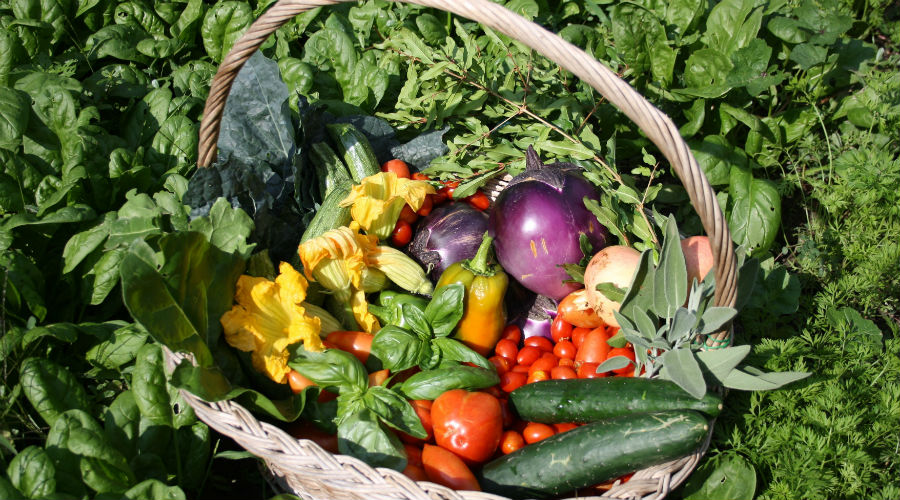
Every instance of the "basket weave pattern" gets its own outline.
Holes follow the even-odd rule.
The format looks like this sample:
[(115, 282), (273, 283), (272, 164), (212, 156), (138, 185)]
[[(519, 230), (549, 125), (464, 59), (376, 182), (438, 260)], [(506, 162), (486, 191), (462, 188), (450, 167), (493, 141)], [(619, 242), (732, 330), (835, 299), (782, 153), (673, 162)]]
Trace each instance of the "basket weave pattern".
[[(734, 306), (736, 295), (736, 261), (726, 221), (708, 181), (672, 121), (606, 67), (578, 48), (537, 25), (488, 0), (401, 0), (406, 2), (444, 10), (481, 23), (524, 43), (589, 84), (633, 121), (660, 150), (682, 182), (710, 240), (714, 260), (716, 285), (714, 301), (715, 306)], [(183, 396), (199, 418), (217, 431), (230, 437), (246, 449), (264, 460), (272, 480), (285, 489), (303, 498), (328, 499), (400, 499), (419, 500), (436, 499), (461, 500), (503, 499), (496, 495), (472, 491), (455, 491), (430, 482), (416, 482), (393, 470), (372, 467), (353, 457), (330, 454), (312, 441), (293, 438), (278, 427), (260, 421), (235, 401), (207, 402), (183, 390)], [(215, 162), (220, 123), (230, 88), (241, 67), (272, 33), (298, 14), (313, 8), (356, 0), (279, 0), (250, 27), (225, 58), (213, 80), (200, 128), (198, 166), (208, 167)], [(691, 473), (708, 446), (712, 430), (695, 454), (636, 472), (627, 483), (617, 483), (600, 497), (577, 497), (585, 500), (605, 498), (662, 499)], [(494, 200), (509, 178), (495, 178), (483, 190)], [(166, 366), (169, 371), (187, 357), (165, 349)], [(730, 333), (723, 331), (712, 337), (721, 340)]]

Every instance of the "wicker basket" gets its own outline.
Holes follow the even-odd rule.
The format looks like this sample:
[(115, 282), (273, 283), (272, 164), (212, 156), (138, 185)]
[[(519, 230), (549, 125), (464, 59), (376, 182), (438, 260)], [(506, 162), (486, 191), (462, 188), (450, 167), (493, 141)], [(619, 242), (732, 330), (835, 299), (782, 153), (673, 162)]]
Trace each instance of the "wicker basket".
[[(734, 307), (736, 294), (736, 261), (728, 227), (713, 191), (699, 166), (671, 120), (607, 68), (578, 48), (552, 33), (489, 0), (401, 0), (407, 2), (444, 10), (481, 23), (505, 34), (536, 50), (589, 84), (630, 118), (663, 153), (682, 182), (710, 240), (715, 263), (715, 305)], [(312, 441), (293, 438), (278, 427), (260, 421), (234, 401), (208, 402), (182, 390), (183, 395), (200, 419), (217, 431), (232, 438), (246, 449), (264, 460), (273, 482), (303, 498), (330, 499), (444, 499), (453, 500), (500, 499), (504, 497), (472, 491), (454, 491), (431, 482), (416, 482), (393, 470), (372, 467), (353, 457), (329, 454)], [(241, 67), (272, 33), (295, 16), (312, 8), (355, 0), (280, 0), (254, 23), (226, 56), (213, 80), (200, 129), (198, 166), (207, 167), (214, 163), (221, 119), (230, 88)], [(619, 498), (662, 499), (692, 472), (710, 442), (711, 430), (705, 442), (693, 455), (636, 472), (628, 482), (616, 484), (599, 498)], [(185, 356), (166, 350), (167, 369), (173, 369)], [(502, 181), (487, 189), (494, 197), (502, 188)], [(720, 340), (730, 333), (723, 331), (709, 340)]]

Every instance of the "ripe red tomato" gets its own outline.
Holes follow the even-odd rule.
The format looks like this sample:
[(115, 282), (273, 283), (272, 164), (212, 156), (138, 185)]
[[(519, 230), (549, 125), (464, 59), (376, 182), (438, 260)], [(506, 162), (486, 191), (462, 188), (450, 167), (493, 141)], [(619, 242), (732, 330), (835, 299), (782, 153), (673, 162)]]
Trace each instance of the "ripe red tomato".
[(423, 217), (429, 215), (433, 208), (433, 201), (430, 196), (426, 196), (422, 204), (416, 214)]
[(501, 356), (495, 355), (487, 359), (494, 365), (496, 371), (498, 375), (502, 375), (510, 370), (510, 362), (508, 359)]
[(508, 454), (518, 450), (525, 446), (526, 444), (522, 435), (514, 430), (506, 430), (501, 437), (501, 450), (503, 454)]
[(576, 362), (595, 363), (599, 364), (606, 360), (608, 354), (611, 348), (607, 341), (609, 338), (603, 327), (592, 329), (585, 337), (577, 352), (575, 359)]
[(587, 333), (588, 333), (592, 330), (588, 328), (574, 328), (572, 332), (572, 342), (578, 350), (581, 346)]
[(364, 364), (368, 359), (374, 335), (365, 332), (351, 331), (335, 331), (327, 334), (326, 341), (332, 344), (337, 348), (352, 354)]
[(503, 357), (512, 362), (516, 362), (518, 353), (518, 348), (515, 342), (509, 339), (501, 339), (496, 345), (494, 349), (496, 355)]
[(552, 425), (557, 434), (571, 430), (578, 426), (574, 423), (556, 423)]
[(559, 362), (559, 366), (568, 367), (574, 367), (575, 365), (574, 359), (566, 358), (560, 358)]
[(408, 444), (403, 445), (405, 451), (407, 455), (407, 463), (413, 465), (421, 467), (422, 465), (422, 451), (421, 447), (415, 446)]
[(550, 329), (552, 338), (554, 342), (559, 342), (562, 340), (571, 339), (573, 332), (573, 326), (565, 321), (563, 321), (559, 316), (552, 321)]
[(509, 393), (525, 384), (527, 380), (527, 373), (515, 371), (516, 366), (512, 370), (500, 376), (500, 388), (505, 392)]
[(544, 371), (549, 373), (551, 369), (558, 365), (558, 359), (550, 353), (546, 353), (550, 356), (543, 356), (537, 360), (529, 366), (529, 375), (533, 374), (536, 371)]
[(456, 490), (471, 490), (480, 491), (480, 487), (474, 475), (466, 464), (452, 452), (438, 446), (426, 444), (423, 448), (422, 457), (424, 470), (429, 480)]
[(409, 205), (404, 205), (404, 206), (400, 214), (399, 219), (405, 221), (411, 225), (417, 221), (419, 216), (417, 214)]
[(604, 373), (597, 373), (596, 370), (599, 365), (598, 363), (593, 363), (587, 362), (580, 365), (577, 371), (578, 378), (601, 378), (607, 375)]
[(410, 173), (409, 168), (407, 164), (401, 160), (397, 159), (392, 159), (385, 163), (381, 167), (381, 172), (392, 172), (397, 175), (398, 178), (403, 178), (410, 179)]
[(526, 426), (522, 433), (524, 439), (526, 443), (531, 444), (555, 435), (555, 430), (549, 425), (541, 423), (529, 422)]
[(408, 244), (412, 238), (412, 229), (410, 224), (399, 218), (391, 235), (391, 242), (396, 247), (402, 247)]
[[(635, 354), (632, 348), (622, 347), (624, 348), (614, 348), (609, 351), (607, 358), (608, 359), (618, 356), (623, 356), (634, 362), (635, 360)], [(614, 370), (612, 371), (617, 375), (623, 375), (632, 376), (634, 372), (635, 366), (634, 364), (629, 364), (628, 366)]]
[(561, 300), (558, 307), (558, 317), (576, 327), (595, 328), (602, 326), (606, 323), (596, 314), (592, 308), (588, 307), (585, 295), (583, 289), (571, 293)]
[(498, 398), (482, 392), (469, 392), (462, 389), (455, 389), (443, 393), (434, 401), (431, 411), (435, 439), (437, 444), (455, 453), (468, 463), (479, 463), (488, 459), (496, 451), (502, 432), (502, 411)]
[(535, 361), (540, 358), (542, 353), (541, 350), (536, 347), (532, 346), (526, 346), (519, 350), (516, 360), (517, 360), (518, 365), (529, 366)]
[(543, 381), (551, 379), (550, 378), (549, 372), (545, 370), (533, 370), (535, 371), (530, 371), (526, 383), (528, 384)]
[(313, 381), (304, 376), (295, 370), (290, 370), (288, 377), (289, 386), (294, 394), (298, 394), (302, 392), (305, 388), (316, 385)]
[(573, 343), (566, 340), (564, 340), (559, 342), (555, 345), (553, 350), (553, 354), (559, 358), (574, 359), (576, 354), (576, 349)]
[(489, 208), (490, 204), (490, 199), (481, 191), (477, 189), (476, 193), (470, 196), (466, 199), (471, 206), (479, 211), (483, 211)]
[(411, 178), (414, 180), (426, 181), (430, 180), (430, 177), (420, 172), (416, 172), (411, 174)]
[(431, 415), (432, 401), (426, 400), (410, 400), (409, 402), (415, 411), (421, 422), (428, 436), (423, 439), (414, 437), (403, 432), (398, 432), (400, 439), (405, 443), (417, 445), (432, 441), (434, 436), (433, 427), (433, 420)]
[(517, 346), (521, 339), (522, 333), (520, 328), (516, 325), (511, 324), (506, 326), (503, 331), (501, 338), (504, 339), (511, 340)]
[(405, 475), (414, 481), (428, 481), (429, 479), (423, 467), (421, 466), (408, 463), (406, 467), (402, 472)]
[(544, 352), (551, 352), (553, 349), (553, 342), (549, 339), (545, 337), (541, 336), (533, 336), (525, 339), (524, 346), (530, 346), (535, 347), (539, 349)]
[(573, 379), (578, 378), (576, 371), (572, 367), (566, 366), (558, 366), (553, 368), (550, 373), (552, 379), (556, 380)]

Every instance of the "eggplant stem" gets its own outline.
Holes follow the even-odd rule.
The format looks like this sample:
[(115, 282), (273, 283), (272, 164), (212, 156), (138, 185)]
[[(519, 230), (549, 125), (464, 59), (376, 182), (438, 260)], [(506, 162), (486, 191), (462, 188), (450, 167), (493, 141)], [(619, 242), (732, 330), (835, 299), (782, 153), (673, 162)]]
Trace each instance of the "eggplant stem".
[(495, 266), (489, 264), (488, 261), (490, 255), (493, 238), (489, 236), (488, 232), (485, 232), (481, 243), (474, 257), (463, 262), (463, 267), (468, 270), (477, 275), (486, 276), (493, 276), (496, 272)]

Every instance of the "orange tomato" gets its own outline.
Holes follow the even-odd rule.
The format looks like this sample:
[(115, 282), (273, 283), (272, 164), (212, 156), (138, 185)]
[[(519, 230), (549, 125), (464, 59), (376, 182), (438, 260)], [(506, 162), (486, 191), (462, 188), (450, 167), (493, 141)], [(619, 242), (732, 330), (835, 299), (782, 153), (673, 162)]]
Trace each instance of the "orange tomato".
[(351, 331), (335, 331), (327, 334), (326, 341), (338, 348), (352, 354), (364, 364), (369, 356), (374, 335), (365, 332)]
[(480, 487), (474, 475), (467, 465), (454, 453), (439, 446), (426, 444), (423, 448), (422, 455), (423, 467), (427, 476), (430, 481), (443, 485), (455, 490), (471, 490), (480, 491)]
[(524, 439), (526, 443), (531, 444), (552, 436), (556, 433), (553, 427), (546, 424), (533, 422), (529, 422), (526, 426), (522, 433)]
[(582, 289), (571, 293), (561, 300), (557, 309), (558, 317), (576, 327), (589, 328), (595, 328), (605, 325), (603, 321), (588, 304), (585, 291), (586, 290)]
[(506, 430), (501, 437), (501, 452), (504, 454), (508, 454), (518, 450), (525, 446), (526, 444), (522, 435), (514, 430)]
[(392, 172), (397, 175), (398, 178), (403, 178), (410, 179), (410, 172), (409, 168), (407, 164), (401, 160), (397, 159), (392, 159), (385, 163), (381, 167), (381, 172)]

